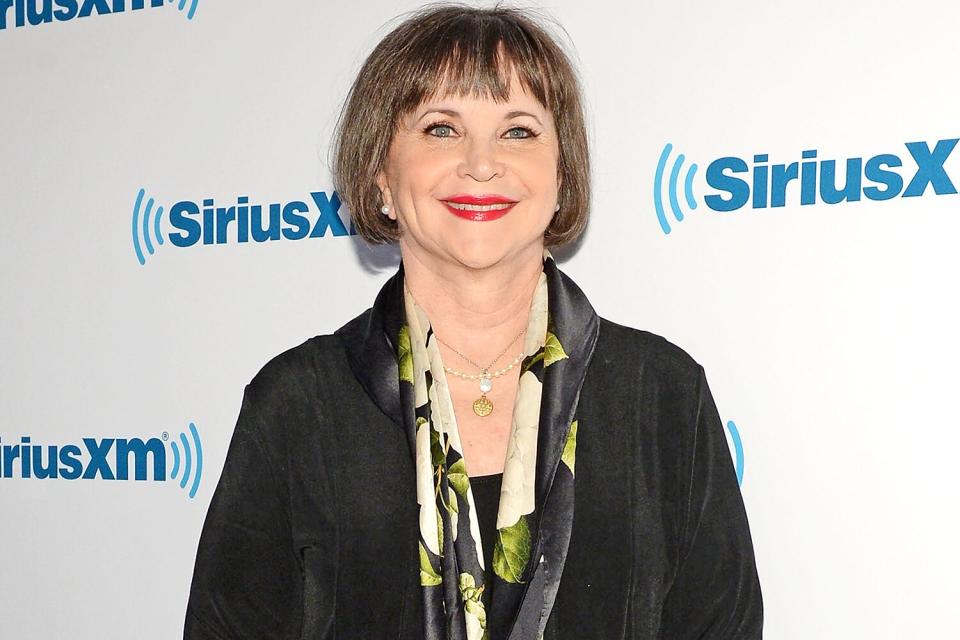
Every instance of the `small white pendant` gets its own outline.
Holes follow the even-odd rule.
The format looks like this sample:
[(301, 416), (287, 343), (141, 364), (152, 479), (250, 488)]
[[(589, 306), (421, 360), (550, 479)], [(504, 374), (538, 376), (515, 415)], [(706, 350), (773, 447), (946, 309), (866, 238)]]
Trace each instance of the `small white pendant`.
[(492, 381), (489, 377), (483, 376), (485, 377), (481, 377), (479, 385), (481, 392), (485, 394), (492, 390)]

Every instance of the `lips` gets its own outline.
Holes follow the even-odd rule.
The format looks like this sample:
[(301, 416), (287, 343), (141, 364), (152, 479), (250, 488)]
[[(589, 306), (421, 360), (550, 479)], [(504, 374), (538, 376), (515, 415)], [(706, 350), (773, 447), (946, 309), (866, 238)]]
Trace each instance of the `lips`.
[(444, 204), (450, 212), (461, 218), (478, 222), (495, 220), (507, 214), (518, 201), (496, 194), (483, 194), (479, 195), (457, 194), (443, 199)]

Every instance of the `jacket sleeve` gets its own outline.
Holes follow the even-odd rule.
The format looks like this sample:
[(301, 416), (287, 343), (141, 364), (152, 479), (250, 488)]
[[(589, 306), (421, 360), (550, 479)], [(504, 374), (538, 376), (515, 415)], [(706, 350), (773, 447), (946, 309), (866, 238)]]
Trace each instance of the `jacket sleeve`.
[(299, 637), (302, 612), (302, 584), (300, 564), (294, 548), (282, 464), (271, 458), (264, 440), (255, 383), (246, 388), (239, 418), (230, 443), (223, 470), (208, 511), (200, 538), (186, 615), (184, 640), (279, 640)]
[(662, 614), (660, 637), (666, 640), (749, 640), (762, 638), (762, 599), (747, 518), (722, 424), (703, 372), (700, 367), (694, 438), (689, 473), (688, 498), (680, 538), (679, 567), (665, 600)]

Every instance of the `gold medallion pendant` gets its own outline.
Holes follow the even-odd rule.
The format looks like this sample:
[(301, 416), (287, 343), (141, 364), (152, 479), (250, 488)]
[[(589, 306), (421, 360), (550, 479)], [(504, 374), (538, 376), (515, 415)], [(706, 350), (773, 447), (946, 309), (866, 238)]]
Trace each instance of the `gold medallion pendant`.
[(473, 405), (473, 409), (476, 415), (480, 417), (487, 417), (493, 410), (493, 404), (491, 400), (487, 398), (484, 393), (481, 397), (474, 401)]

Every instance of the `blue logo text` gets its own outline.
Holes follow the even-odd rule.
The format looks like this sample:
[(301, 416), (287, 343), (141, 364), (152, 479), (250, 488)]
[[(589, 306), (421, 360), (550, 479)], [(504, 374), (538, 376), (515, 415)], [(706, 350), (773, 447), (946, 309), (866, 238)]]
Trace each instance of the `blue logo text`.
[[(959, 139), (941, 139), (932, 145), (922, 141), (904, 143), (906, 154), (884, 153), (867, 158), (851, 157), (844, 160), (820, 159), (816, 149), (802, 150), (800, 160), (772, 164), (767, 153), (755, 154), (750, 161), (737, 156), (725, 156), (711, 161), (703, 174), (706, 185), (715, 191), (704, 196), (703, 201), (707, 208), (717, 212), (730, 212), (747, 207), (752, 209), (779, 208), (798, 201), (801, 206), (820, 204), (830, 205), (863, 200), (881, 201), (899, 197), (918, 197), (930, 192), (936, 195), (950, 195), (959, 193), (944, 165), (957, 145)], [(672, 146), (668, 143), (661, 153), (654, 179), (654, 207), (662, 231), (669, 234), (671, 230), (663, 200), (665, 187), (674, 219), (678, 222), (684, 219), (684, 210), (680, 202), (680, 173), (685, 159), (683, 154), (677, 155), (669, 171), (669, 182), (665, 183)], [(692, 164), (687, 170), (683, 183), (683, 194), (688, 210), (696, 210), (697, 202), (693, 192), (693, 181), (698, 165)], [(914, 166), (908, 167), (907, 157)]]
[(140, 189), (135, 199), (132, 218), (132, 237), (135, 255), (142, 266), (147, 257), (156, 251), (154, 240), (159, 247), (168, 239), (173, 246), (183, 248), (199, 244), (207, 245), (321, 238), (327, 236), (345, 236), (357, 234), (351, 222), (349, 228), (340, 216), (341, 201), (337, 193), (312, 192), (309, 199), (267, 204), (251, 204), (247, 196), (238, 197), (235, 204), (219, 207), (211, 197), (199, 203), (187, 200), (175, 203), (169, 210), (167, 222), (174, 229), (165, 235), (160, 225), (164, 217), (164, 208), (146, 196), (145, 189)]
[[(87, 17), (120, 13), (130, 10), (141, 10), (148, 7), (153, 8), (165, 6), (164, 0), (112, 0), (0, 0), (0, 30), (6, 30), (11, 24), (9, 11), (13, 10), (12, 27), (37, 26), (55, 21), (60, 22)], [(197, 10), (198, 0), (165, 0), (170, 3), (177, 3), (179, 10), (185, 13), (187, 19), (192, 20)]]
[(190, 439), (182, 432), (178, 440), (170, 440), (166, 432), (162, 438), (82, 438), (80, 444), (46, 445), (34, 444), (30, 436), (22, 436), (17, 444), (4, 444), (0, 437), (0, 479), (78, 480), (149, 481), (163, 482), (168, 480), (167, 469), (167, 439), (173, 463), (169, 476), (169, 480), (178, 480), (181, 488), (188, 490), (190, 499), (195, 496), (202, 476), (203, 462), (203, 449), (195, 423), (189, 423)]

